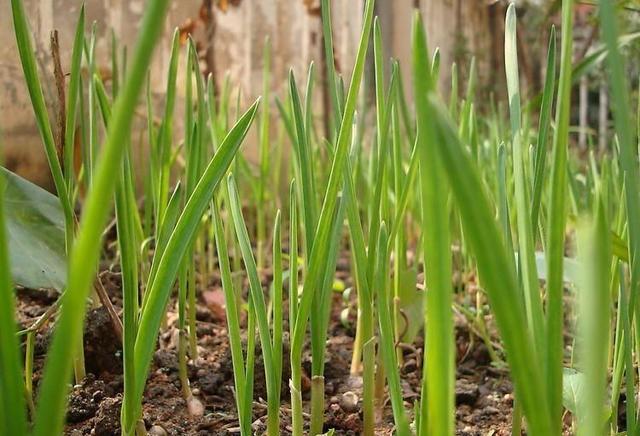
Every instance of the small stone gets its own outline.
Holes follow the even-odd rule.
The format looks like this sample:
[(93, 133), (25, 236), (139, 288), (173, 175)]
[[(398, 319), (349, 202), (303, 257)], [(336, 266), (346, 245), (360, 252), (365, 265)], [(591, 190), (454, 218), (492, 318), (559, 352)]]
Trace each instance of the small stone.
[(201, 401), (197, 398), (193, 396), (192, 396), (187, 399), (187, 408), (191, 416), (202, 416), (204, 413), (204, 406)]
[(488, 406), (484, 408), (482, 413), (485, 415), (494, 415), (499, 413), (499, 409), (495, 408), (497, 407), (490, 406)]
[(340, 406), (345, 412), (350, 413), (355, 413), (358, 409), (358, 405), (359, 397), (354, 393), (350, 391), (343, 393), (340, 402)]
[(156, 425), (158, 424), (152, 426), (148, 433), (149, 436), (168, 436), (168, 432), (160, 425)]

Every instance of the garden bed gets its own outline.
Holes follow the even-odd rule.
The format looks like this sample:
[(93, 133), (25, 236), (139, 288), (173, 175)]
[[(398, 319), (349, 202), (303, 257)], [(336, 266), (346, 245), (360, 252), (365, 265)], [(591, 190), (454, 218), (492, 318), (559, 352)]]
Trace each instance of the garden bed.
[[(199, 357), (196, 363), (190, 360), (188, 370), (192, 389), (205, 408), (201, 416), (192, 416), (182, 396), (178, 372), (176, 315), (173, 309), (176, 300), (171, 301), (167, 316), (168, 324), (161, 334), (144, 395), (143, 414), (145, 425), (152, 435), (240, 434), (233, 395), (233, 374), (223, 305), (224, 301), (219, 278), (213, 278), (206, 289), (202, 289), (197, 308)], [(85, 358), (88, 375), (85, 381), (71, 390), (65, 433), (71, 435), (120, 435), (120, 413), (123, 385), (120, 341), (103, 306), (88, 311), (85, 330)], [(492, 365), (486, 347), (470, 330), (464, 317), (458, 316), (456, 320), (457, 369), (456, 380), (456, 435), (511, 435), (512, 387), (505, 371)], [(355, 333), (353, 316), (346, 326), (339, 318), (344, 303), (342, 297), (335, 293), (329, 335), (325, 375), (326, 417), (325, 430), (334, 429), (338, 435), (358, 435), (362, 427), (360, 404), (362, 386), (361, 377), (350, 375), (350, 361)], [(417, 343), (404, 347), (402, 370), (404, 398), (408, 405), (419, 399), (422, 368), (422, 338)], [(55, 302), (56, 294), (48, 291), (23, 289), (18, 295), (19, 320), (25, 325), (43, 313)], [(266, 394), (262, 364), (258, 358), (255, 374), (257, 378), (254, 396), (254, 429), (259, 433), (266, 429)], [(34, 364), (34, 385), (36, 390), (51, 331), (49, 326), (37, 335)], [(120, 274), (106, 271), (100, 276), (115, 308), (121, 310)], [(290, 434), (290, 413), (285, 369), (282, 386), (281, 429), (283, 435)], [(393, 434), (391, 407), (386, 404), (376, 430), (376, 434)], [(304, 350), (303, 399), (306, 409), (309, 398), (310, 354)], [(349, 285), (351, 280), (343, 262), (337, 276)]]

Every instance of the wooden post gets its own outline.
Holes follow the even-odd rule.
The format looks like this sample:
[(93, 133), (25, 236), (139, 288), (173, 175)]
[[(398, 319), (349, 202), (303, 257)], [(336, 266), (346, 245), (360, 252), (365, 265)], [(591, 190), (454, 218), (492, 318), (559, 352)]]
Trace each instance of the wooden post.
[(586, 149), (587, 145), (588, 113), (588, 80), (585, 74), (580, 78), (579, 87), (579, 147), (584, 150)]
[(600, 83), (599, 96), (599, 150), (602, 152), (606, 150), (607, 146), (608, 136), (607, 138), (608, 130), (608, 124), (609, 102), (608, 91), (606, 82), (603, 78)]

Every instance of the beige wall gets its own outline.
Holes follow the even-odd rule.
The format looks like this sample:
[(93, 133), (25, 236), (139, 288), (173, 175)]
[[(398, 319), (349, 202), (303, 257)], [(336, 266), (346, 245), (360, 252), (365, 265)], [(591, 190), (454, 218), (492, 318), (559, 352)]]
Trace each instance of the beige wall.
[(383, 31), (394, 56), (398, 58), (404, 66), (403, 71), (404, 82), (410, 85), (411, 31), (414, 6), (419, 5), (425, 25), (430, 49), (439, 48), (441, 53), (440, 90), (447, 96), (450, 89), (451, 64), (456, 61), (460, 73), (461, 85), (465, 84), (464, 80), (472, 58), (475, 54), (478, 68), (480, 87), (503, 82), (503, 25), (505, 10), (503, 2), (492, 2), (485, 0), (392, 0), (380, 2), (385, 19), (381, 22), (384, 26)]
[[(211, 44), (213, 64), (219, 84), (227, 71), (235, 84), (241, 87), (244, 100), (249, 101), (262, 92), (262, 52), (265, 36), (269, 35), (272, 46), (272, 90), (282, 96), (286, 90), (286, 77), (291, 66), (294, 70), (300, 83), (304, 83), (309, 62), (315, 59), (317, 69), (321, 69), (321, 24), (317, 10), (320, 0), (231, 0), (225, 13), (214, 6), (214, 28), (213, 38), (202, 25), (195, 31), (195, 38), (204, 46)], [(410, 87), (410, 33), (413, 6), (419, 4), (425, 18), (431, 47), (440, 46), (442, 51), (442, 88), (445, 93), (449, 82), (449, 66), (456, 56), (460, 32), (469, 52), (488, 53), (492, 33), (503, 29), (492, 29), (489, 10), (484, 0), (378, 0), (377, 11), (381, 18), (388, 56), (397, 57), (404, 66), (405, 84)], [(46, 184), (49, 176), (17, 56), (9, 2), (4, 0), (0, 5), (0, 54), (0, 122), (7, 166), (35, 181)], [(45, 94), (52, 109), (55, 103), (49, 48), (50, 29), (59, 29), (63, 66), (66, 72), (76, 19), (81, 0), (24, 0), (34, 37), (44, 83), (48, 84)], [(107, 69), (111, 27), (124, 45), (133, 43), (144, 7), (144, 0), (86, 0), (87, 24), (97, 20), (98, 52), (103, 66)], [(340, 70), (348, 74), (351, 70), (359, 36), (363, 0), (332, 0), (332, 10), (336, 61)], [(166, 32), (155, 55), (152, 69), (152, 89), (157, 99), (161, 101), (166, 75), (172, 29), (192, 17), (197, 17), (201, 0), (181, 0), (173, 2), (167, 23), (162, 24)], [(482, 56), (481, 74), (491, 74), (491, 57)]]
[[(283, 93), (289, 68), (293, 67), (300, 80), (304, 83), (308, 62), (319, 59), (321, 47), (321, 30), (319, 18), (308, 10), (304, 0), (243, 0), (230, 3), (225, 13), (214, 7), (215, 33), (212, 41), (216, 75), (220, 83), (228, 71), (235, 84), (241, 86), (245, 102), (260, 94), (262, 86), (262, 50), (265, 38), (269, 34), (273, 48), (272, 83), (274, 92)], [(0, 40), (5, 41), (0, 47), (0, 124), (5, 151), (5, 163), (12, 169), (41, 184), (48, 184), (49, 176), (40, 140), (38, 136), (16, 49), (9, 1), (2, 1), (0, 5)], [(63, 68), (66, 72), (76, 19), (82, 2), (78, 0), (24, 0), (34, 39), (42, 77), (46, 87), (45, 96), (53, 112), (55, 105), (51, 60), (49, 52), (49, 36), (51, 29), (59, 29)], [(133, 43), (144, 7), (144, 0), (86, 0), (86, 24), (97, 21), (98, 50), (103, 66), (107, 68), (111, 27), (123, 44), (129, 45)], [(165, 34), (155, 55), (152, 69), (152, 89), (160, 99), (164, 86), (172, 29), (191, 17), (197, 17), (201, 3), (196, 0), (181, 0), (173, 2), (165, 28)], [(336, 25), (336, 54), (343, 67), (348, 70), (351, 66), (360, 20), (358, 10), (361, 6), (361, 0), (334, 0), (334, 14)], [(204, 44), (208, 43), (206, 31), (200, 25), (194, 36)], [(310, 7), (318, 6), (312, 0)]]

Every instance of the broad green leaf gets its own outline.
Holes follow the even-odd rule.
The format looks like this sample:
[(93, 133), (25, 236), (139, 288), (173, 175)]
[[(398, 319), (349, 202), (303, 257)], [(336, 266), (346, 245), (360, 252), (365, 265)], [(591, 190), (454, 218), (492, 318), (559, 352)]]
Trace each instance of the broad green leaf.
[[(585, 391), (587, 388), (587, 384), (584, 373), (580, 372), (573, 368), (563, 368), (562, 401), (563, 407), (573, 414), (575, 417), (579, 417), (579, 410), (584, 407)], [(607, 405), (603, 405), (602, 414), (602, 424), (610, 417), (611, 411)]]
[[(579, 281), (581, 272), (579, 263), (577, 259), (568, 257), (563, 257), (563, 282), (574, 285)], [(547, 271), (546, 256), (544, 252), (540, 251), (535, 251), (535, 259), (537, 267), (538, 279), (546, 281), (547, 279)], [(518, 254), (516, 251), (514, 255), (516, 262), (518, 262)]]
[[(578, 282), (581, 273), (580, 270), (579, 263), (575, 258), (563, 257), (563, 278), (564, 282), (574, 284)], [(544, 252), (537, 252), (535, 253), (537, 268), (538, 266), (538, 278), (541, 280), (547, 280), (547, 272), (546, 257)]]
[(50, 288), (60, 291), (66, 286), (66, 269), (64, 217), (57, 197), (56, 196), (0, 166), (0, 176), (4, 181), (5, 224), (7, 229), (10, 261), (14, 283), (31, 288)]
[(417, 271), (412, 266), (399, 271), (399, 294), (400, 302), (399, 307), (406, 318), (406, 325), (402, 324), (404, 334), (401, 339), (406, 343), (413, 343), (424, 322), (424, 297), (425, 293), (417, 288)]
[(581, 402), (584, 397), (584, 374), (583, 374), (572, 368), (563, 368), (563, 375), (562, 398), (563, 406), (573, 414), (577, 415), (579, 409), (582, 408)]

